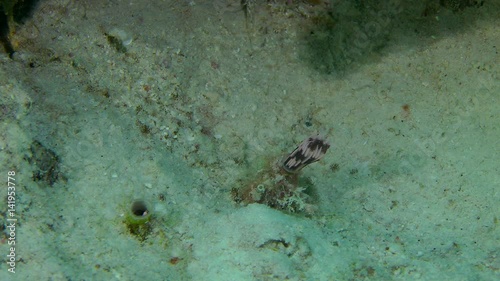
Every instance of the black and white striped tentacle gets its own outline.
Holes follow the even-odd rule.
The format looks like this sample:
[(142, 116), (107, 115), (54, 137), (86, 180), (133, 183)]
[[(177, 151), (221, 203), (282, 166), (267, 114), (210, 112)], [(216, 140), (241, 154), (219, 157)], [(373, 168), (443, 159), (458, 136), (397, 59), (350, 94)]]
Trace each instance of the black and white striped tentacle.
[(282, 166), (284, 170), (290, 173), (294, 173), (299, 171), (304, 167), (321, 159), (329, 149), (330, 145), (325, 139), (318, 135), (312, 136), (305, 140), (291, 153), (287, 157), (283, 163)]

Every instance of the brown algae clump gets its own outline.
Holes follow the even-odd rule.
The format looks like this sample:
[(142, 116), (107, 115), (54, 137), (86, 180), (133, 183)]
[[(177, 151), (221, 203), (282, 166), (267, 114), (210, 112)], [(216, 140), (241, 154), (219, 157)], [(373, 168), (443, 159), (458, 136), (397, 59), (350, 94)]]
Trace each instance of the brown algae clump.
[(257, 203), (264, 204), (272, 208), (292, 212), (301, 212), (311, 209), (307, 201), (309, 196), (304, 192), (306, 188), (299, 186), (299, 171), (304, 167), (321, 159), (325, 154), (330, 146), (328, 142), (318, 135), (310, 137), (302, 142), (295, 150), (286, 157), (284, 161), (276, 161), (263, 170), (249, 183), (238, 189), (234, 188), (232, 192), (233, 199), (244, 204)]

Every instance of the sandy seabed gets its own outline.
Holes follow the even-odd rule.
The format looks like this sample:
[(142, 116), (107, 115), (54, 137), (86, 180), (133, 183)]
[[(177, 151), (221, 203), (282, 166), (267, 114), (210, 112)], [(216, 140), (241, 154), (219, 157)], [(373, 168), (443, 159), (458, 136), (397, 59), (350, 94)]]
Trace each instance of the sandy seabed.
[[(4, 185), (0, 209), (4, 215), (2, 221), (0, 280), (500, 280), (500, 34), (500, 1), (408, 1), (366, 2), (249, 0), (243, 8), (238, 1), (95, 1), (46, 0), (40, 2), (29, 19), (15, 26), (11, 39), (16, 51), (12, 59), (5, 53), (0, 53), (0, 160)], [(323, 159), (301, 170), (300, 179), (307, 184), (308, 209), (294, 214), (261, 204), (236, 203), (231, 192), (252, 182), (268, 164), (291, 152), (303, 139), (319, 133), (329, 140), (331, 147)], [(128, 218), (133, 210), (147, 217), (145, 224), (132, 227)], [(9, 202), (7, 183), (15, 184), (15, 194)], [(136, 201), (142, 201), (148, 209), (130, 210)]]

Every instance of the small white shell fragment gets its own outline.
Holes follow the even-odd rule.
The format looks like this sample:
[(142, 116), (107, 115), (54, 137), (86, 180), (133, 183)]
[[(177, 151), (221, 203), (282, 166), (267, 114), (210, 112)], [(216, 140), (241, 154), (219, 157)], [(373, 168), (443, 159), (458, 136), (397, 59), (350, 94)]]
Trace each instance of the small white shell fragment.
[(116, 28), (111, 29), (108, 34), (111, 36), (116, 38), (119, 39), (124, 46), (127, 46), (131, 44), (133, 40), (132, 36), (125, 31), (121, 29), (114, 27)]

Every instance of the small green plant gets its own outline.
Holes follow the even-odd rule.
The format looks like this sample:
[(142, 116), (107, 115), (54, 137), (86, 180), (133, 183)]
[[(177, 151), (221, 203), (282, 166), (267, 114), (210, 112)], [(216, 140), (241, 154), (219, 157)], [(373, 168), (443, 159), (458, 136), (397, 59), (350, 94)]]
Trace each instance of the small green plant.
[(304, 192), (307, 189), (299, 184), (299, 173), (301, 169), (310, 164), (320, 160), (325, 154), (330, 146), (329, 143), (318, 135), (310, 137), (302, 142), (299, 146), (282, 161), (274, 161), (267, 167), (259, 172), (253, 180), (246, 184), (241, 188), (233, 188), (232, 193), (233, 199), (244, 204), (257, 203), (261, 203), (273, 208), (290, 212), (302, 212), (310, 209), (307, 201), (309, 196)]

